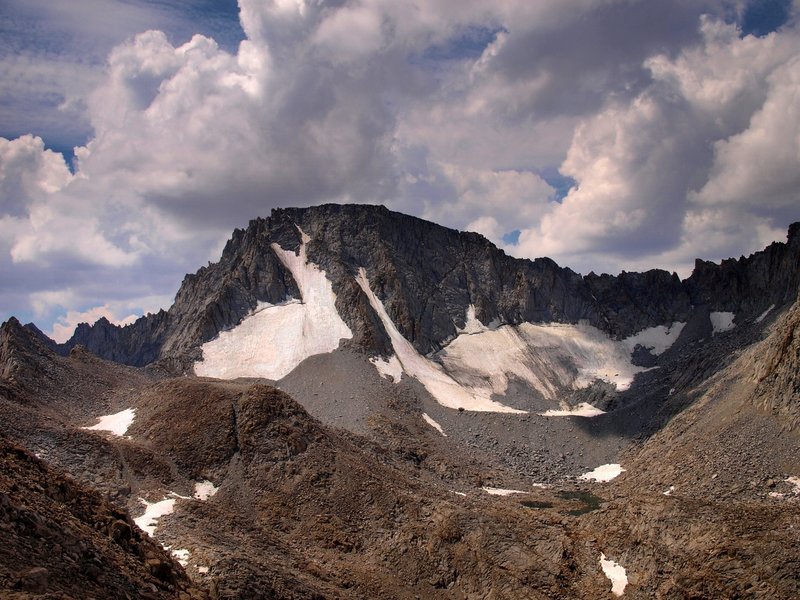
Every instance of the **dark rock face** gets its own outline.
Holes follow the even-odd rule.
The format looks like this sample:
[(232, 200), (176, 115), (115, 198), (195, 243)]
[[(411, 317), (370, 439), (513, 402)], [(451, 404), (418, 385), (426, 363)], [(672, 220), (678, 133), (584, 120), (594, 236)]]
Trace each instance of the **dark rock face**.
[(297, 251), (301, 242), (298, 226), (311, 238), (307, 248), (309, 260), (321, 266), (333, 284), (338, 310), (354, 334), (349, 345), (376, 353), (389, 352), (388, 336), (355, 281), (359, 268), (365, 268), (371, 285), (402, 334), (423, 354), (438, 350), (464, 325), (467, 306), (475, 305), (477, 318), (484, 323), (556, 322), (573, 323), (584, 319), (615, 337), (622, 338), (650, 326), (690, 320), (696, 306), (705, 311), (731, 311), (753, 317), (772, 304), (781, 305), (792, 300), (800, 278), (800, 223), (789, 228), (789, 243), (776, 243), (749, 257), (717, 264), (699, 261), (692, 276), (682, 283), (677, 275), (658, 270), (614, 276), (590, 274), (584, 277), (543, 257), (533, 261), (511, 258), (478, 234), (453, 230), (377, 206), (351, 205), (325, 205), (307, 208), (275, 209), (269, 218), (252, 220), (247, 229), (235, 230), (219, 261), (185, 278), (171, 309), (144, 317), (131, 325), (119, 328), (102, 319), (92, 326), (82, 324), (60, 352), (80, 344), (104, 358), (139, 366), (158, 360), (172, 361), (172, 366), (184, 369), (201, 356), (198, 346), (239, 323), (260, 301), (275, 303), (300, 296), (297, 285), (270, 245)]
[(0, 595), (16, 593), (13, 597), (32, 597), (101, 598), (206, 598), (206, 594), (194, 588), (181, 567), (156, 543), (136, 528), (127, 513), (109, 504), (97, 493), (65, 477), (4, 438), (0, 437), (0, 527), (3, 539), (0, 549), (0, 591)]

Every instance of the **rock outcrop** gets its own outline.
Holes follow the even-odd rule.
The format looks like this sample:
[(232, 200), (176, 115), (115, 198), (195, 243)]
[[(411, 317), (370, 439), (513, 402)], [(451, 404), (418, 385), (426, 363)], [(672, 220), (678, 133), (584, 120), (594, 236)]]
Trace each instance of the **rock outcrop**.
[(193, 586), (180, 565), (156, 543), (138, 529), (126, 512), (109, 504), (97, 493), (65, 477), (5, 438), (0, 437), (0, 529), (3, 541), (0, 547), (0, 595), (19, 599), (48, 597), (69, 598), (148, 598), (153, 600), (170, 598), (201, 599), (208, 595)]

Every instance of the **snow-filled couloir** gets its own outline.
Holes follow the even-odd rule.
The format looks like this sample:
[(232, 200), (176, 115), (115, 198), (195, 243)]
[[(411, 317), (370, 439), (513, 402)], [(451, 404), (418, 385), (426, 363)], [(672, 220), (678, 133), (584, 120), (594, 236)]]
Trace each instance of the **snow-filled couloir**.
[(517, 413), (524, 412), (491, 400), (491, 390), (483, 388), (472, 388), (462, 385), (456, 381), (437, 363), (419, 354), (410, 342), (404, 338), (392, 321), (381, 302), (370, 288), (365, 269), (361, 267), (356, 279), (382, 323), (389, 337), (396, 356), (405, 373), (417, 379), (440, 404), (450, 408), (486, 412), (510, 412)]
[(202, 345), (203, 359), (194, 364), (196, 375), (230, 379), (241, 377), (263, 377), (276, 380), (282, 378), (310, 356), (331, 352), (340, 346), (341, 339), (352, 339), (352, 332), (339, 314), (335, 305), (336, 297), (326, 273), (307, 259), (306, 246), (310, 238), (300, 229), (301, 241), (299, 253), (283, 249), (275, 242), (270, 246), (281, 262), (291, 273), (300, 291), (302, 300), (293, 299), (278, 305), (262, 303), (237, 326)]

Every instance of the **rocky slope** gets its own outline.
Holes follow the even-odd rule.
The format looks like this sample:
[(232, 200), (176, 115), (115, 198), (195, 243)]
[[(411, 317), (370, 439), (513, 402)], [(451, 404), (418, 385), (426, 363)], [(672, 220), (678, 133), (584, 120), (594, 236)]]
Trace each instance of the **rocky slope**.
[[(206, 593), (211, 598), (612, 598), (611, 581), (602, 573), (601, 554), (626, 569), (625, 598), (722, 597), (789, 598), (797, 597), (800, 542), (794, 533), (800, 527), (800, 501), (769, 496), (768, 491), (784, 492), (783, 475), (799, 472), (790, 465), (770, 473), (775, 487), (751, 488), (723, 472), (713, 480), (717, 488), (686, 486), (697, 463), (673, 464), (693, 439), (685, 435), (698, 420), (679, 419), (623, 460), (627, 471), (610, 483), (589, 483), (563, 479), (549, 488), (536, 487), (498, 465), (464, 462), (471, 449), (419, 426), (418, 415), (403, 407), (384, 413), (384, 430), (393, 427), (398, 435), (384, 444), (319, 423), (284, 392), (254, 381), (225, 382), (192, 377), (171, 378), (110, 363), (78, 350), (63, 358), (35, 344), (35, 338), (17, 323), (3, 325), (3, 433), (39, 445), (58, 433), (58, 442), (42, 454), (47, 466), (20, 449), (5, 445), (0, 490), (13, 502), (1, 504), (8, 513), (5, 530), (13, 532), (6, 554), (0, 549), (0, 595), (23, 598), (53, 592), (63, 597), (182, 597)], [(172, 511), (155, 521), (154, 538), (184, 560), (193, 584), (184, 580), (180, 567), (158, 550), (124, 512), (141, 517), (144, 503), (172, 502)], [(793, 322), (791, 311), (772, 324), (772, 335), (739, 358), (766, 357), (772, 374), (782, 373), (796, 354), (783, 352), (775, 363), (764, 347), (780, 348)], [(124, 437), (80, 428), (93, 423), (92, 417), (130, 407), (136, 411)], [(699, 384), (704, 398), (683, 412), (688, 418), (704, 406), (727, 405), (720, 373)], [(739, 446), (740, 462), (773, 469), (768, 459), (775, 447), (762, 431), (762, 443)], [(88, 571), (66, 570), (49, 549), (51, 531), (56, 531), (65, 556), (78, 549)], [(490, 495), (480, 488), (507, 484), (525, 492), (508, 496)], [(761, 408), (750, 399), (749, 421), (756, 413), (780, 423), (782, 414)], [(129, 531), (135, 544), (118, 548), (112, 534)], [(707, 449), (729, 433), (703, 430)], [(85, 483), (70, 483), (59, 472), (72, 472)], [(659, 440), (675, 445), (676, 453), (666, 454)], [(114, 503), (83, 487), (93, 485)], [(663, 495), (671, 481), (677, 487), (670, 495)], [(52, 375), (36, 378), (36, 369)]]
[(3, 539), (0, 549), (0, 595), (5, 598), (25, 599), (46, 597), (71, 598), (183, 598), (207, 598), (207, 594), (192, 585), (182, 568), (156, 543), (138, 529), (126, 512), (106, 502), (98, 493), (70, 480), (21, 448), (0, 437), (0, 529)]

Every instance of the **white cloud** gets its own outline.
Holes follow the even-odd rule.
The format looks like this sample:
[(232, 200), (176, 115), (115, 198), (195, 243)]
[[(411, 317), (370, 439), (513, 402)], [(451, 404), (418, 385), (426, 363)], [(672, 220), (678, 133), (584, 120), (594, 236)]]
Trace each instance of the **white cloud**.
[(687, 276), (695, 257), (715, 259), (752, 252), (773, 240), (782, 239), (789, 221), (800, 218), (800, 154), (797, 141), (800, 124), (796, 90), (800, 61), (800, 37), (795, 29), (761, 38), (739, 37), (735, 27), (705, 18), (702, 22), (703, 45), (686, 50), (673, 59), (659, 54), (646, 61), (655, 82), (629, 102), (612, 102), (578, 126), (561, 170), (579, 184), (535, 226), (522, 230), (519, 251), (529, 255), (547, 254), (582, 271), (632, 269), (659, 266), (677, 270)]
[[(0, 293), (4, 306), (39, 301), (42, 319), (64, 312), (60, 327), (69, 327), (82, 314), (125, 318), (146, 306), (134, 298), (168, 298), (184, 275), (214, 256), (231, 229), (278, 206), (336, 202), (378, 202), (455, 227), (478, 230), (498, 243), (508, 231), (523, 230), (513, 252), (531, 257), (545, 254), (582, 271), (658, 266), (686, 269), (696, 255), (712, 258), (753, 250), (784, 233), (787, 222), (797, 217), (799, 111), (796, 95), (800, 37), (792, 25), (764, 38), (740, 38), (735, 27), (719, 21), (723, 2), (686, 0), (533, 2), (514, 0), (489, 4), (477, 0), (419, 3), (413, 7), (386, 0), (323, 2), (239, 0), (245, 39), (233, 53), (203, 34), (184, 42), (157, 31), (145, 31), (116, 45), (100, 75), (92, 64), (70, 95), (74, 111), (85, 111), (93, 133), (88, 143), (76, 151), (75, 174), (35, 136), (0, 142), (0, 265), (10, 282)], [(562, 200), (540, 174), (559, 169), (578, 183)], [(58, 300), (46, 296), (68, 288), (73, 294)], [(99, 74), (99, 84), (87, 95), (87, 83)]]

